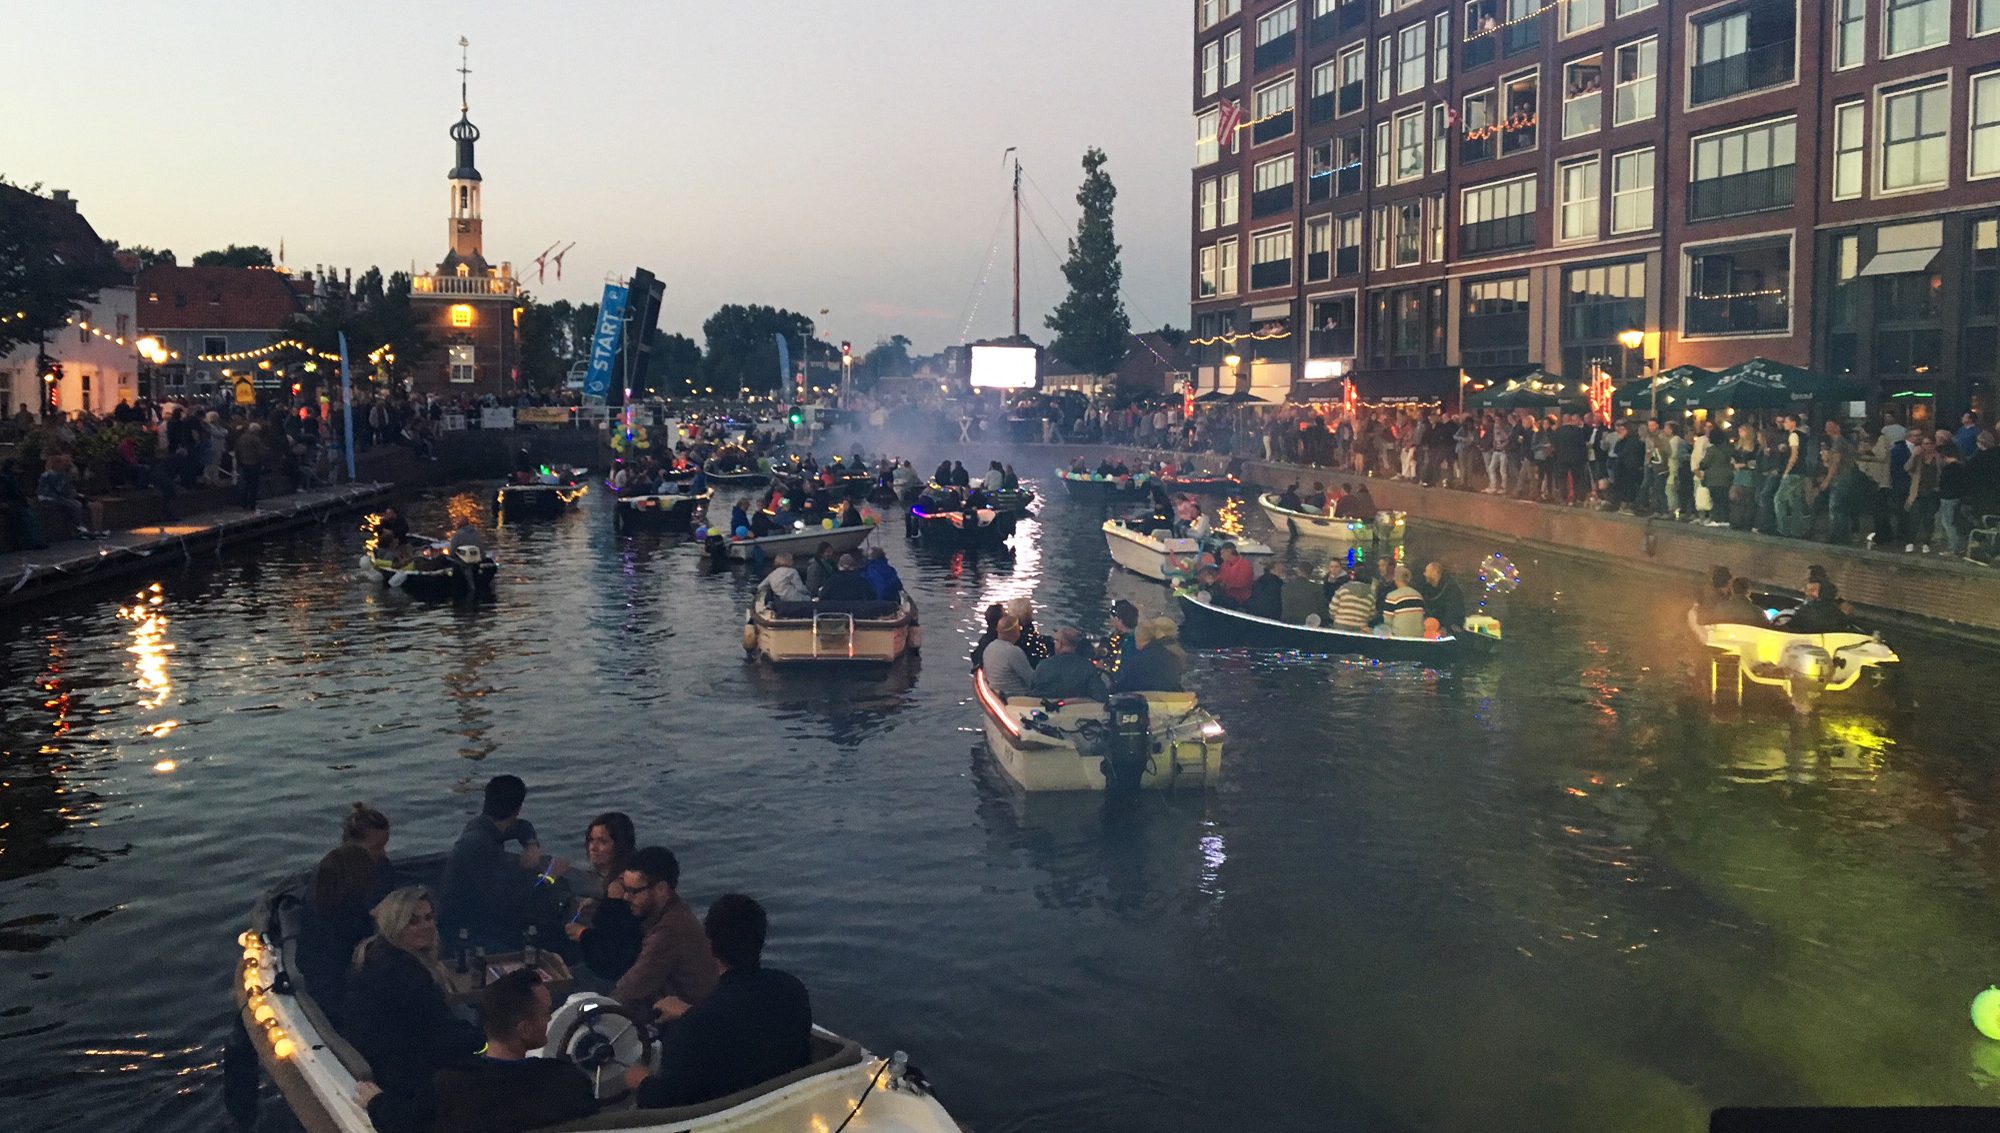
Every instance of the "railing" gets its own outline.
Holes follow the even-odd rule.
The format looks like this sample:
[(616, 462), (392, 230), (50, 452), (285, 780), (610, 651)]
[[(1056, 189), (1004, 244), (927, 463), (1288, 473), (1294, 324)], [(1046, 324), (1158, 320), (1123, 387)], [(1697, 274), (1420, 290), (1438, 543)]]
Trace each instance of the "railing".
[(1294, 130), (1294, 111), (1288, 110), (1278, 115), (1257, 123), (1253, 128), (1253, 144), (1261, 144), (1284, 137)]
[(1531, 213), (1466, 224), (1460, 228), (1459, 251), (1461, 255), (1475, 255), (1512, 248), (1533, 246), (1536, 241), (1535, 216)]
[(1336, 95), (1333, 91), (1313, 96), (1308, 100), (1308, 122), (1315, 125), (1324, 123), (1333, 119), (1336, 113)]
[(1335, 11), (1312, 18), (1308, 30), (1308, 45), (1316, 46), (1331, 42), (1337, 37), (1340, 31), (1339, 23), (1341, 13)]
[(1267, 216), (1290, 210), (1294, 202), (1294, 186), (1290, 183), (1255, 192), (1251, 196), (1251, 214), (1253, 218)]
[(1562, 318), (1562, 338), (1567, 343), (1614, 343), (1619, 333), (1644, 325), (1645, 300), (1628, 300), (1571, 305), (1565, 308)]
[(516, 293), (517, 282), (512, 276), (487, 276), (419, 275), (411, 279), (412, 293), (425, 294), (478, 296), (510, 296)]
[(1692, 104), (1698, 105), (1754, 90), (1789, 82), (1794, 77), (1794, 40), (1787, 38), (1751, 48), (1744, 53), (1693, 66), (1691, 71), (1690, 96)]
[(1785, 330), (1789, 324), (1789, 297), (1784, 295), (1711, 297), (1691, 295), (1686, 298), (1686, 332), (1693, 334), (1722, 334)]
[(1363, 186), (1362, 168), (1358, 163), (1342, 167), (1335, 171), (1335, 196), (1344, 196), (1359, 193)]
[(1365, 92), (1364, 83), (1359, 79), (1340, 86), (1337, 91), (1338, 101), (1337, 114), (1342, 115), (1355, 113), (1363, 109), (1365, 102)]
[(1335, 277), (1355, 275), (1360, 272), (1361, 250), (1358, 246), (1338, 247), (1335, 254)]
[(1796, 165), (1788, 165), (1695, 181), (1689, 184), (1688, 209), (1690, 221), (1696, 221), (1789, 207), (1794, 203)]
[(1296, 56), (1296, 46), (1297, 38), (1295, 30), (1280, 36), (1255, 48), (1253, 58), (1255, 70), (1259, 72), (1292, 61)]
[(1252, 264), (1250, 272), (1250, 282), (1252, 290), (1260, 290), (1288, 286), (1291, 281), (1291, 262), (1287, 260)]
[(1524, 21), (1513, 23), (1503, 28), (1499, 35), (1502, 42), (1502, 52), (1509, 57), (1528, 51), (1538, 49), (1540, 42), (1540, 19), (1529, 19)]
[(1496, 57), (1499, 37), (1497, 33), (1490, 33), (1468, 41), (1464, 45), (1462, 53), (1462, 67), (1468, 70), (1493, 62)]
[(1333, 171), (1325, 170), (1311, 176), (1308, 181), (1307, 198), (1309, 202), (1319, 202), (1327, 200), (1333, 195), (1334, 179)]
[(1331, 256), (1329, 252), (1310, 252), (1305, 256), (1304, 277), (1307, 282), (1321, 282), (1330, 278), (1330, 264)]
[(1310, 331), (1309, 342), (1310, 356), (1314, 358), (1326, 358), (1349, 357), (1355, 353), (1356, 337), (1353, 327), (1316, 330)]
[(1516, 126), (1503, 126), (1500, 132), (1499, 152), (1503, 155), (1516, 153), (1534, 148), (1537, 142), (1538, 132), (1538, 116), (1528, 118), (1524, 125)]
[(1474, 353), (1528, 351), (1530, 335), (1529, 313), (1525, 311), (1510, 311), (1496, 314), (1468, 314), (1461, 317), (1460, 326), (1461, 349), (1465, 354), (1468, 362), (1472, 362)]
[(1495, 155), (1495, 134), (1487, 133), (1478, 137), (1464, 136), (1460, 143), (1460, 164), (1469, 164), (1492, 159)]

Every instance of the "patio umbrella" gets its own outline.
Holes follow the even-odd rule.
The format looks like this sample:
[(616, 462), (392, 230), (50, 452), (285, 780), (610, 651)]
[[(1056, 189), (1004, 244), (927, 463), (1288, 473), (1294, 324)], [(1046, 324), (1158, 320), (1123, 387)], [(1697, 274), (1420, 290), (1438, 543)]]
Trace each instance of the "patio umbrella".
[(1650, 409), (1656, 380), (1662, 405), (1682, 405), (1691, 394), (1711, 387), (1720, 375), (1713, 371), (1690, 365), (1683, 365), (1662, 372), (1654, 378), (1643, 378), (1618, 386), (1613, 393), (1613, 408)]
[(1706, 389), (1695, 391), (1686, 398), (1686, 403), (1694, 407), (1715, 410), (1728, 408), (1769, 410), (1786, 409), (1818, 402), (1857, 400), (1865, 396), (1860, 388), (1849, 383), (1829, 378), (1803, 368), (1759, 357), (1722, 372)]
[(1559, 377), (1538, 369), (1516, 379), (1492, 386), (1465, 399), (1465, 406), (1470, 409), (1488, 409), (1508, 411), (1516, 409), (1546, 409), (1568, 404), (1583, 404), (1586, 398)]
[(1247, 404), (1266, 405), (1270, 404), (1266, 399), (1260, 398), (1246, 391), (1238, 390), (1227, 395), (1225, 400), (1233, 404)]
[(1226, 393), (1218, 389), (1201, 394), (1193, 399), (1195, 403), (1207, 405), (1230, 402), (1235, 399), (1235, 393)]

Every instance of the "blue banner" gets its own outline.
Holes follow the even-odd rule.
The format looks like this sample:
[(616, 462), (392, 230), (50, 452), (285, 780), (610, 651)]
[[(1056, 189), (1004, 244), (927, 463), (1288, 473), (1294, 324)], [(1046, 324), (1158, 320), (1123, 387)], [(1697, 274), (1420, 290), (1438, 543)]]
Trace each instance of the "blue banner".
[(601, 301), (599, 322), (593, 340), (590, 360), (584, 383), (583, 396), (587, 400), (603, 405), (607, 400), (622, 341), (624, 318), (629, 292), (626, 286), (607, 283)]
[(776, 392), (782, 398), (790, 398), (793, 380), (792, 369), (787, 338), (783, 333), (774, 333), (780, 362), (780, 377)]
[(339, 332), (338, 338), (343, 416), (343, 430), (348, 478), (351, 484), (356, 478), (356, 458), (354, 441), (352, 392), (347, 341), (344, 332)]

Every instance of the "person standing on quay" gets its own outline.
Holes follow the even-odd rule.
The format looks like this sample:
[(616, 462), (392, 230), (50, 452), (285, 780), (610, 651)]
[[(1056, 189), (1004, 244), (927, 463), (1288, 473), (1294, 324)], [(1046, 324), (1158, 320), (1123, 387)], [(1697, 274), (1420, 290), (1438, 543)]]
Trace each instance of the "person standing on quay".
[(262, 425), (253, 421), (238, 438), (234, 451), (239, 502), (244, 509), (253, 511), (257, 510), (258, 492), (267, 453), (267, 447), (262, 436)]

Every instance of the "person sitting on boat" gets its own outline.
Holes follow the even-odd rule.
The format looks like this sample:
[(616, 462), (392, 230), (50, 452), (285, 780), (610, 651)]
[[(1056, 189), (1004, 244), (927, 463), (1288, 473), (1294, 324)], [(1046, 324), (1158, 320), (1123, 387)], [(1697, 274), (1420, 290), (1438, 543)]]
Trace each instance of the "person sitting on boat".
[(1309, 616), (1318, 615), (1324, 622), (1327, 598), (1323, 584), (1308, 571), (1302, 570), (1287, 572), (1283, 582), (1280, 598), (1280, 619), (1291, 624), (1304, 624)]
[(1016, 492), (1020, 491), (1020, 478), (1011, 464), (1007, 464), (1002, 467), (1003, 478), (1002, 491)]
[(1112, 604), (1108, 621), (1109, 635), (1105, 643), (1103, 662), (1110, 673), (1117, 674), (1137, 651), (1136, 629), (1141, 618), (1137, 605), (1126, 599), (1118, 599)]
[(1106, 684), (1102, 672), (1080, 653), (1084, 637), (1075, 627), (1065, 626), (1057, 630), (1053, 640), (1054, 653), (1035, 668), (1030, 694), (1044, 700), (1106, 699)]
[(952, 486), (960, 488), (969, 488), (971, 484), (970, 475), (961, 461), (953, 461), (949, 481)]
[(850, 528), (863, 526), (865, 522), (863, 515), (853, 499), (847, 499), (843, 504), (840, 511), (838, 526), (842, 528)]
[(1116, 476), (1115, 466), (1107, 456), (1101, 460), (1094, 473), (1097, 477), (1109, 479)]
[(483, 558), (485, 552), (482, 532), (476, 521), (468, 514), (461, 525), (454, 531), (449, 540), (450, 549), (455, 552), (464, 547), (470, 547), (479, 550)]
[(1704, 606), (1699, 611), (1698, 620), (1703, 624), (1745, 625), (1768, 628), (1770, 620), (1765, 610), (1751, 598), (1751, 580), (1746, 577), (1733, 577), (1728, 581), (1727, 596), (1720, 600)]
[(1859, 632), (1852, 619), (1845, 610), (1836, 585), (1829, 580), (1824, 582), (1808, 581), (1806, 588), (1806, 601), (1795, 609), (1780, 616), (1774, 624), (1775, 628), (1791, 633), (1802, 634), (1820, 634), (1842, 632)]
[(1297, 482), (1293, 482), (1287, 485), (1277, 500), (1277, 505), (1280, 509), (1297, 512), (1305, 511), (1305, 504), (1298, 491), (1299, 486)]
[(435, 1110), (431, 1133), (490, 1133), (494, 1131), (538, 1129), (593, 1115), (598, 1105), (597, 1093), (587, 1072), (569, 1059), (532, 1057), (529, 1052), (546, 1046), (552, 1009), (551, 993), (537, 970), (516, 969), (485, 986), (478, 1002), (487, 1047), (480, 1055), (441, 1069), (434, 1078)]
[(820, 593), (826, 583), (838, 569), (838, 560), (830, 542), (822, 541), (818, 546), (812, 559), (808, 561), (802, 572), (806, 589), (816, 596)]
[(981, 668), (985, 650), (998, 636), (998, 626), (1000, 621), (1006, 614), (1006, 607), (999, 603), (992, 603), (987, 606), (983, 612), (985, 628), (971, 652), (971, 667), (975, 672)]
[(1410, 638), (1423, 637), (1426, 617), (1423, 595), (1412, 584), (1412, 574), (1407, 565), (1397, 565), (1394, 570), (1394, 588), (1387, 593), (1384, 602), (1384, 625), (1390, 636)]
[(396, 506), (392, 504), (384, 508), (375, 526), (378, 534), (386, 545), (399, 545), (409, 540), (410, 534), (409, 523)]
[(1333, 513), (1336, 518), (1358, 519), (1367, 522), (1372, 522), (1378, 511), (1371, 494), (1365, 482), (1351, 489), (1347, 483), (1342, 483), (1343, 497)]
[(375, 1078), (357, 1085), (357, 1097), (377, 1129), (387, 1133), (429, 1129), (434, 1105), (434, 1077), (441, 1068), (474, 1054), (484, 1043), (478, 1029), (455, 1015), (446, 996), (449, 975), (439, 957), (438, 903), (424, 886), (409, 886), (392, 892), (373, 908), (374, 933), (355, 948), (344, 1007), (343, 1035), (366, 1060)]
[(1711, 568), (1708, 588), (1704, 593), (1699, 605), (1705, 610), (1718, 606), (1729, 599), (1734, 578), (1732, 570), (1727, 566), (1716, 565)]
[(752, 520), (745, 501), (739, 499), (730, 509), (728, 534), (733, 537), (742, 537), (752, 534)]
[(1003, 699), (1032, 696), (1034, 667), (1019, 644), (1022, 627), (1019, 620), (1010, 615), (1002, 615), (996, 626), (994, 639), (986, 644), (980, 656), (980, 667), (988, 684)]
[(901, 493), (906, 493), (920, 487), (920, 482), (911, 462), (905, 460), (896, 467), (892, 477), (893, 486)]
[(1340, 507), (1351, 490), (1347, 485), (1343, 484), (1339, 488), (1330, 490), (1327, 495), (1322, 510), (1323, 515), (1329, 517), (1337, 516)]
[(649, 846), (635, 851), (621, 876), (626, 904), (639, 923), (643, 940), (637, 957), (613, 987), (612, 997), (642, 1015), (650, 1009), (670, 1019), (676, 1010), (705, 999), (716, 987), (717, 969), (702, 939), (699, 922), (678, 892), (680, 868), (676, 857), (665, 847)]
[(887, 558), (886, 551), (879, 546), (869, 552), (868, 560), (861, 571), (873, 590), (876, 601), (895, 602), (900, 600), (904, 588), (898, 573)]
[(1462, 592), (1454, 580), (1447, 575), (1441, 561), (1431, 561), (1424, 568), (1423, 582), (1416, 586), (1422, 594), (1427, 612), (1447, 634), (1462, 629), (1465, 615), (1465, 600)]
[(839, 558), (836, 571), (827, 577), (818, 594), (819, 600), (824, 603), (866, 603), (876, 601), (875, 589), (861, 572), (862, 563), (858, 555), (850, 551)]
[(1223, 590), (1238, 607), (1244, 606), (1250, 599), (1255, 579), (1254, 570), (1249, 560), (1240, 554), (1234, 542), (1224, 542), (1220, 547), (1218, 565), (1219, 582)]
[(932, 483), (941, 486), (950, 486), (953, 482), (951, 460), (942, 461), (933, 475)]
[(1343, 571), (1343, 578), (1335, 590), (1328, 607), (1332, 625), (1336, 629), (1367, 633), (1376, 617), (1376, 597), (1374, 588), (1370, 582), (1350, 572)]
[(1274, 560), (1266, 563), (1264, 573), (1253, 583), (1250, 597), (1244, 606), (1245, 612), (1260, 617), (1276, 620), (1281, 618), (1283, 613), (1283, 595), (1286, 579), (1286, 571), (1281, 563)]
[(1327, 491), (1324, 482), (1315, 480), (1312, 484), (1310, 490), (1302, 499), (1302, 507), (1298, 510), (1308, 510), (1322, 513), (1327, 503)]
[(364, 802), (355, 802), (341, 823), (341, 844), (358, 846), (368, 853), (373, 864), (374, 880), (369, 899), (371, 905), (396, 887), (396, 872), (386, 853), (392, 828), (386, 815)]
[(764, 509), (760, 509), (748, 515), (748, 528), (750, 537), (760, 539), (765, 537), (771, 533), (776, 523), (775, 512)]
[(1115, 694), (1145, 692), (1184, 692), (1185, 655), (1178, 642), (1178, 626), (1169, 618), (1160, 617), (1143, 621), (1138, 630), (1139, 648), (1128, 663), (1122, 667), (1111, 683), (1110, 691)]
[[(454, 935), (461, 928), (484, 940), (511, 941), (517, 938), (520, 928), (533, 920), (535, 898), (544, 877), (551, 881), (568, 867), (557, 860), (546, 873), (538, 870), (542, 856), (533, 826), (520, 816), (527, 792), (523, 780), (511, 774), (491, 778), (485, 787), (481, 813), (469, 820), (447, 856), (440, 882), (444, 928)], [(517, 858), (503, 848), (510, 839), (521, 842), (524, 851)]]
[(296, 974), (304, 979), (305, 987), (337, 1027), (343, 1022), (347, 979), (356, 947), (376, 931), (369, 911), (381, 895), (375, 894), (375, 860), (359, 845), (344, 842), (322, 858), (314, 871), (297, 940)]
[(760, 903), (742, 894), (726, 894), (712, 903), (702, 924), (708, 947), (721, 974), (715, 993), (699, 1005), (675, 1010), (676, 1023), (666, 1031), (657, 1070), (649, 1075), (645, 1067), (635, 1067), (625, 1076), (640, 1109), (696, 1105), (745, 1090), (811, 1064), (812, 1013), (809, 994), (803, 984), (790, 974), (760, 964), (768, 932), (768, 917)]
[(981, 485), (989, 494), (1003, 490), (1005, 483), (1005, 477), (1000, 461), (994, 460), (989, 462), (989, 468), (982, 478)]
[(1053, 642), (1038, 631), (1034, 621), (1032, 600), (1025, 596), (1011, 599), (1007, 604), (1007, 611), (1021, 626), (1021, 636), (1017, 642), (1028, 657), (1031, 664), (1038, 665), (1053, 654)]

